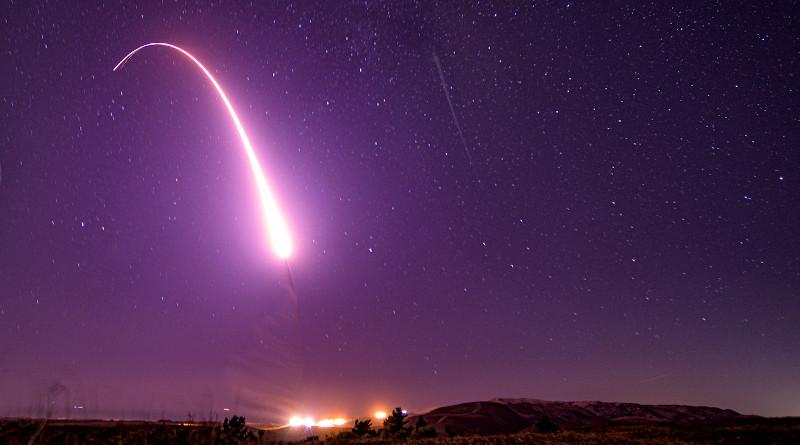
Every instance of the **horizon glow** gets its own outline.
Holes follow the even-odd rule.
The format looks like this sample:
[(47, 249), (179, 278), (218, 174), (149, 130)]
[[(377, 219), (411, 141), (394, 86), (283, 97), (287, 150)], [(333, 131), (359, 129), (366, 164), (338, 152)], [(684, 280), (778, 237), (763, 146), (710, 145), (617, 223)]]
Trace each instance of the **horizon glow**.
[(113, 72), (122, 67), (137, 51), (150, 46), (164, 46), (177, 50), (186, 56), (198, 66), (212, 83), (228, 110), (243, 143), (258, 188), (262, 209), (267, 225), (267, 230), (272, 247), (276, 254), (282, 259), (286, 259), (292, 254), (292, 246), (287, 227), (279, 210), (251, 144), (238, 117), (223, 90), (215, 79), (202, 63), (188, 52), (177, 46), (168, 43), (158, 42), (153, 42), (141, 46), (132, 51), (127, 55), (114, 67)]
[(347, 420), (343, 418), (338, 418), (324, 419), (317, 421), (310, 417), (303, 418), (295, 416), (290, 419), (288, 426), (300, 426), (311, 427), (315, 426), (323, 428), (330, 428), (336, 426), (341, 426), (347, 423)]
[(315, 422), (313, 418), (309, 417), (304, 418), (296, 417), (292, 417), (289, 422), (288, 426), (300, 426), (311, 427), (315, 426)]

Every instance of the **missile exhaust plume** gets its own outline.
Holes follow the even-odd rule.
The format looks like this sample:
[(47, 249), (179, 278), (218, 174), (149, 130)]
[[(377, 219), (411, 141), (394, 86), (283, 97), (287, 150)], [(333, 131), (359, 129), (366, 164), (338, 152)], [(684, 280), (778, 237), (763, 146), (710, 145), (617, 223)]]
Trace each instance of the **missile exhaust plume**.
[(120, 61), (113, 69), (113, 72), (125, 65), (133, 55), (142, 49), (151, 46), (162, 46), (174, 49), (182, 53), (198, 66), (214, 86), (229, 112), (242, 141), (257, 185), (266, 222), (270, 241), (275, 252), (279, 257), (286, 259), (291, 255), (292, 249), (291, 242), (286, 225), (279, 211), (254, 151), (241, 123), (225, 93), (212, 75), (197, 59), (188, 52), (177, 46), (168, 43), (156, 42), (143, 45), (133, 50)]
[(291, 254), (292, 250), (291, 242), (287, 228), (265, 178), (264, 174), (249, 140), (240, 121), (227, 97), (218, 83), (208, 70), (193, 56), (188, 52), (177, 46), (167, 43), (155, 42), (143, 45), (135, 49), (125, 56), (113, 69), (113, 72), (125, 65), (131, 58), (135, 54), (142, 49), (151, 46), (164, 46), (178, 51), (187, 57), (199, 67), (213, 85), (224, 103), (235, 125), (244, 146), (258, 189), (267, 229), (272, 246), (276, 254), (284, 260), (287, 272), (290, 290), (296, 310), (297, 326), (297, 337), (300, 360), (299, 372), (297, 376), (297, 389), (299, 393), (303, 373), (304, 361), (304, 352), (298, 300), (292, 275), (289, 267), (288, 258)]

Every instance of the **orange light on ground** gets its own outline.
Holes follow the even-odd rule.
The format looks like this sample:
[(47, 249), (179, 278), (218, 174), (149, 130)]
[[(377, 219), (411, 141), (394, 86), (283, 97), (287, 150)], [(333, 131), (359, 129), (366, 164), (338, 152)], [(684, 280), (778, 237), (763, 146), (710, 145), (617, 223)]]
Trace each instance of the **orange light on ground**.
[(347, 420), (343, 418), (329, 419), (324, 419), (316, 422), (310, 417), (303, 418), (297, 417), (292, 417), (289, 422), (288, 426), (301, 426), (310, 427), (315, 426), (323, 428), (330, 428), (336, 426), (341, 426), (347, 423)]
[(292, 417), (289, 422), (289, 426), (302, 426), (311, 427), (315, 425), (315, 424), (314, 420), (310, 417), (303, 418), (297, 417)]
[(375, 413), (375, 418), (378, 419), (385, 419), (387, 416), (386, 412), (380, 411), (379, 411)]

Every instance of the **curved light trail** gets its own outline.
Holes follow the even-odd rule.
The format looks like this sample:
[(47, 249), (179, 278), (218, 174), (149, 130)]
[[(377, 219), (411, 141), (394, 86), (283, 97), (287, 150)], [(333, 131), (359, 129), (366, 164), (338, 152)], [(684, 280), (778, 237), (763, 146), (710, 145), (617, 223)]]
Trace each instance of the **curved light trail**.
[[(167, 43), (155, 42), (143, 45), (132, 51), (126, 56), (114, 67), (113, 72), (120, 68), (136, 53), (142, 49), (151, 46), (163, 46), (177, 50), (186, 56), (199, 67), (208, 78), (216, 89), (228, 110), (240, 136), (245, 149), (257, 184), (262, 206), (267, 224), (267, 229), (272, 246), (276, 254), (285, 260), (289, 257), (292, 251), (292, 246), (287, 227), (279, 211), (257, 158), (243, 127), (232, 106), (219, 84), (207, 69), (193, 56), (188, 52), (177, 46)], [(288, 270), (288, 260), (286, 264)]]

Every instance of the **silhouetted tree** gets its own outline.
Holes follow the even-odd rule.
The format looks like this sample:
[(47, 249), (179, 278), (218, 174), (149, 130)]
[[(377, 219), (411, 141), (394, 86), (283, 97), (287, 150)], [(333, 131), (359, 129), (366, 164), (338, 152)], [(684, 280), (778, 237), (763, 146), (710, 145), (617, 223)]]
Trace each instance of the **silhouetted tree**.
[(558, 431), (559, 427), (554, 423), (552, 421), (545, 413), (539, 419), (536, 424), (536, 428), (538, 432), (546, 433), (550, 433)]
[(400, 439), (406, 438), (410, 435), (411, 429), (405, 426), (407, 420), (400, 407), (397, 407), (384, 421), (383, 427), (381, 433), (381, 437), (389, 439), (393, 438)]
[(360, 421), (356, 419), (354, 425), (352, 432), (358, 436), (362, 437), (368, 435), (372, 435), (373, 433), (372, 429), (371, 420), (367, 419), (363, 421)]
[(245, 418), (240, 416), (233, 416), (229, 421), (226, 417), (217, 437), (216, 443), (221, 444), (236, 444), (245, 442), (254, 439), (255, 437), (252, 433), (248, 431), (245, 425)]

